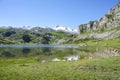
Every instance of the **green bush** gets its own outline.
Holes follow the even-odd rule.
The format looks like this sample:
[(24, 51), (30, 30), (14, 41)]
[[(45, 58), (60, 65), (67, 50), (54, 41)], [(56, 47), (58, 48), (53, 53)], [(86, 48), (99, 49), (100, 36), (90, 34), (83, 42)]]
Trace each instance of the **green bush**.
[(113, 19), (114, 15), (115, 14), (106, 14), (105, 16), (109, 19)]

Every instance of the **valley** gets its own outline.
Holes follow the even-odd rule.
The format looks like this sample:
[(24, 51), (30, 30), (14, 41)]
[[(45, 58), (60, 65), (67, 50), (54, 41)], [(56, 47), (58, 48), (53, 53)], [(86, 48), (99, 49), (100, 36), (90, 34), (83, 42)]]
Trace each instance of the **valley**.
[(78, 29), (73, 30), (68, 27), (61, 26), (57, 25), (55, 28), (31, 27), (18, 28), (12, 27), (1, 26), (0, 29), (0, 80), (120, 80), (120, 26), (120, 2), (119, 2), (112, 8), (102, 17), (97, 20), (93, 21), (89, 21), (88, 23), (78, 25)]

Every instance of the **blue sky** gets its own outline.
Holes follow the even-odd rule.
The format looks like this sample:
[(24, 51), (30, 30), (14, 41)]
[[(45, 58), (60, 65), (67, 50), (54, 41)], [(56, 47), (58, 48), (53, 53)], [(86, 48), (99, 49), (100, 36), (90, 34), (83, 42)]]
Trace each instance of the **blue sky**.
[(70, 27), (73, 29), (77, 28), (80, 24), (83, 24), (89, 22), (87, 21), (95, 20), (101, 17), (106, 13), (107, 13), (110, 8), (111, 8), (119, 2), (119, 0), (0, 0), (0, 26), (17, 26), (17, 27), (26, 25), (29, 26), (41, 26), (50, 27), (54, 27), (57, 25), (63, 25), (69, 27)]

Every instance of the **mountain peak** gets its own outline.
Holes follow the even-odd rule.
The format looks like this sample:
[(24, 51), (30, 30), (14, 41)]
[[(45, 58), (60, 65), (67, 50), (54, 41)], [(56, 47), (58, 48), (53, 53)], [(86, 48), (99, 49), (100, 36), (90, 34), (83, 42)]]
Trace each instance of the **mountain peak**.
[(71, 33), (77, 33), (77, 30), (74, 30), (68, 27), (63, 26), (59, 25), (58, 25), (54, 28), (53, 29), (57, 31), (61, 31)]

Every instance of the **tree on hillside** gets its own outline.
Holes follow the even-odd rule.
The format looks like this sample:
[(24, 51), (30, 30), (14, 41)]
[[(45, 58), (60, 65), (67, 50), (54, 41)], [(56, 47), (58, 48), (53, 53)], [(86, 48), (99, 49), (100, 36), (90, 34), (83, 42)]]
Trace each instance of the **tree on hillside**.
[(23, 35), (22, 40), (23, 38), (24, 42), (30, 42), (31, 40), (29, 35)]
[(14, 31), (5, 31), (7, 32), (3, 32), (2, 34), (4, 37), (8, 37), (12, 35), (12, 34), (16, 34), (16, 32)]

